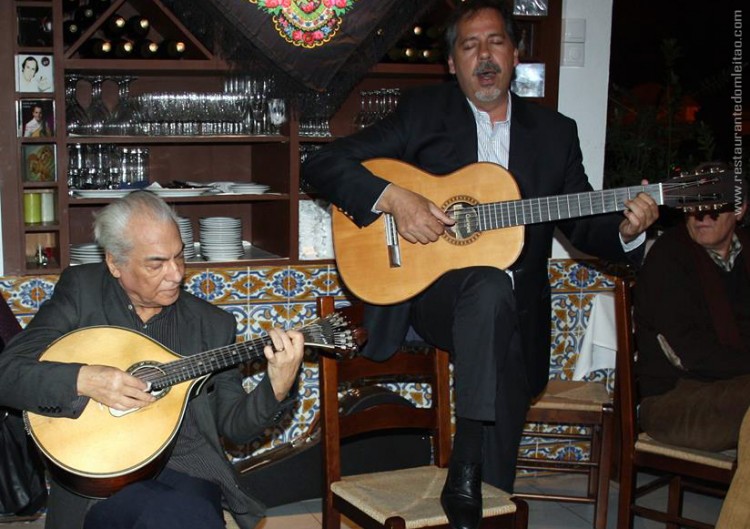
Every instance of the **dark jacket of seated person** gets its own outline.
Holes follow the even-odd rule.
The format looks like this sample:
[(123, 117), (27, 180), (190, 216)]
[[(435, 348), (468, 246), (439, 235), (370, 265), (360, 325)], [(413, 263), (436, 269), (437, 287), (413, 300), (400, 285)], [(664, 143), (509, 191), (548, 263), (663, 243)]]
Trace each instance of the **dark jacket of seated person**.
[(636, 370), (640, 395), (639, 421), (644, 431), (659, 441), (697, 449), (719, 451), (736, 447), (741, 421), (750, 403), (750, 254), (750, 232), (737, 224), (747, 210), (744, 204), (741, 210), (692, 214), (687, 214), (684, 223), (664, 233), (652, 247), (637, 278), (634, 296), (636, 335), (638, 354)]

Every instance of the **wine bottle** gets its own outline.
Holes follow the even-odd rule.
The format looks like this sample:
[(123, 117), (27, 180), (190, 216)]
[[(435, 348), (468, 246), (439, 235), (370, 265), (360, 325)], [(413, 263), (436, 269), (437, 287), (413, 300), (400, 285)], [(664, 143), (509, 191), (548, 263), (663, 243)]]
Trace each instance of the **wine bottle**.
[(81, 31), (82, 32), (91, 25), (94, 21), (96, 16), (94, 11), (91, 7), (87, 6), (78, 7), (74, 12), (73, 18), (77, 23)]
[(75, 11), (80, 5), (80, 4), (79, 0), (64, 0), (62, 1), (63, 7), (63, 12), (66, 13), (71, 13)]
[(160, 46), (155, 42), (148, 39), (142, 39), (135, 44), (135, 52), (138, 57), (145, 59), (150, 59), (154, 58), (158, 55)]
[(80, 28), (75, 20), (65, 20), (63, 23), (63, 39), (64, 43), (69, 45), (73, 43), (78, 39), (81, 34)]
[(112, 43), (108, 40), (97, 38), (91, 38), (82, 49), (82, 54), (89, 58), (111, 58), (113, 49)]
[(121, 37), (125, 34), (127, 22), (125, 18), (116, 14), (108, 18), (102, 28), (106, 36), (111, 39), (116, 39)]
[(111, 4), (111, 0), (88, 0), (88, 4), (94, 11), (96, 15), (101, 14), (109, 8)]
[(146, 37), (150, 28), (150, 23), (148, 19), (138, 15), (136, 15), (131, 17), (127, 20), (126, 27), (127, 32), (130, 37), (136, 40)]
[(120, 59), (129, 59), (134, 58), (135, 48), (134, 44), (131, 40), (125, 39), (119, 39), (112, 44), (112, 52), (114, 56)]
[(186, 45), (183, 41), (177, 40), (168, 40), (162, 42), (159, 47), (162, 57), (168, 59), (179, 59), (183, 57), (186, 51)]

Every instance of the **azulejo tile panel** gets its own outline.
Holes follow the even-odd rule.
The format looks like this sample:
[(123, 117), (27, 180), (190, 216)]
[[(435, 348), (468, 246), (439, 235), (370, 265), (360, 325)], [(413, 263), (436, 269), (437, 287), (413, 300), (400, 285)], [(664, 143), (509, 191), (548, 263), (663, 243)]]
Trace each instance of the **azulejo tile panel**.
[[(243, 267), (191, 269), (186, 274), (185, 289), (233, 314), (237, 322), (238, 340), (247, 340), (263, 336), (273, 326), (288, 328), (296, 327), (315, 318), (315, 299), (321, 295), (334, 295), (337, 307), (348, 304), (345, 287), (341, 282), (334, 265), (302, 265), (279, 267)], [(597, 292), (610, 290), (615, 286), (611, 274), (623, 274), (623, 268), (594, 261), (550, 260), (548, 268), (552, 296), (550, 377), (571, 378), (575, 365), (578, 348), (590, 316), (591, 301)], [(233, 448), (231, 452), (234, 457), (245, 457), (291, 441), (307, 432), (318, 411), (318, 383), (316, 362), (305, 361), (299, 381), (299, 399), (283, 426), (266, 431), (266, 436), (252, 443)], [(0, 291), (22, 325), (26, 325), (44, 301), (50, 297), (57, 279), (55, 275), (0, 277)], [(538, 439), (524, 438), (521, 449), (526, 455), (586, 458), (588, 446), (570, 442), (560, 443), (540, 443)], [(415, 385), (391, 388), (417, 405), (425, 405), (430, 401), (429, 386)], [(264, 374), (262, 362), (246, 370), (246, 388), (252, 388)], [(588, 375), (591, 380), (606, 380), (611, 392), (614, 377), (611, 372), (597, 371)]]

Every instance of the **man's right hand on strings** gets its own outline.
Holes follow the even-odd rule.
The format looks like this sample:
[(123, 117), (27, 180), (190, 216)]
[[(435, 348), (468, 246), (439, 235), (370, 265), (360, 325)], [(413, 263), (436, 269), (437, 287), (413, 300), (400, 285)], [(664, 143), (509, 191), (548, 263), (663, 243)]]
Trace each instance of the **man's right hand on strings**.
[(451, 226), (456, 222), (432, 202), (421, 195), (391, 183), (386, 189), (376, 205), (377, 210), (393, 215), (400, 235), (409, 242), (425, 244), (436, 241), (445, 230), (446, 226)]

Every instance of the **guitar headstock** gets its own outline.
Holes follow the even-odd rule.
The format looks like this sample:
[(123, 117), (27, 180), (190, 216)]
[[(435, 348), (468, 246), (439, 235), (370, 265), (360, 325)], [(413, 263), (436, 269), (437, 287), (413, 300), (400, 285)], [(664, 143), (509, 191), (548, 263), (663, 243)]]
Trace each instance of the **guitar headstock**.
[(707, 171), (684, 174), (665, 181), (662, 185), (664, 204), (691, 212), (718, 210), (733, 206), (742, 193), (742, 182), (736, 180), (733, 171), (713, 168)]
[(311, 347), (323, 349), (326, 354), (333, 356), (337, 359), (347, 359), (355, 356), (363, 342), (364, 329), (354, 327), (344, 315), (339, 312), (335, 312), (318, 319), (301, 329), (305, 337), (305, 344)]

